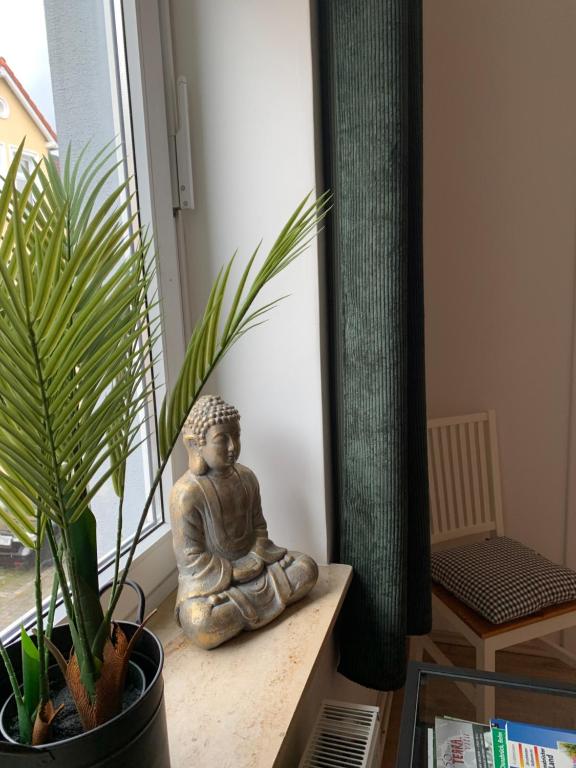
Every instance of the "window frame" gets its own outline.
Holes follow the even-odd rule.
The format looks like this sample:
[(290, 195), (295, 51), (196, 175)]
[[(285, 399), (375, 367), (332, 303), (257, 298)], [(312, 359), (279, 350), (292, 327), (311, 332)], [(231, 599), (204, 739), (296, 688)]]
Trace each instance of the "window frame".
[[(157, 260), (157, 288), (161, 306), (163, 366), (154, 374), (160, 394), (175, 382), (185, 353), (185, 345), (180, 268), (175, 218), (172, 206), (172, 184), (165, 94), (160, 11), (161, 0), (115, 0), (122, 10), (131, 117), (138, 202), (142, 226), (149, 227)], [(173, 550), (167, 499), (175, 478), (182, 469), (182, 462), (172, 458), (164, 473), (162, 484), (165, 512), (164, 521), (138, 544), (129, 575), (144, 589), (148, 608), (156, 608), (177, 586), (177, 569)], [(133, 597), (127, 594), (118, 607), (119, 617), (133, 606)], [(103, 584), (110, 574), (105, 569), (100, 576)]]
[[(22, 171), (23, 161), (29, 160), (34, 167), (39, 161), (41, 156), (38, 152), (25, 148), (22, 152), (21, 160), (16, 177), (16, 183), (19, 189), (25, 185), (27, 176), (26, 175), (27, 169), (23, 170)], [(17, 145), (11, 144), (9, 146), (9, 166), (12, 161), (18, 149)]]

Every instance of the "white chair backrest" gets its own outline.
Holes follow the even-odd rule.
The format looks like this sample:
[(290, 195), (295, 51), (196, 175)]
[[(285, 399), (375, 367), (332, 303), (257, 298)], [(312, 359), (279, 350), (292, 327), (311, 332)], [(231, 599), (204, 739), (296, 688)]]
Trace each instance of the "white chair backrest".
[(470, 535), (492, 533), (503, 536), (503, 523), (498, 449), (495, 411), (479, 413), (455, 417), (433, 419), (428, 421), (428, 455), (431, 529), (431, 539), (433, 544)]

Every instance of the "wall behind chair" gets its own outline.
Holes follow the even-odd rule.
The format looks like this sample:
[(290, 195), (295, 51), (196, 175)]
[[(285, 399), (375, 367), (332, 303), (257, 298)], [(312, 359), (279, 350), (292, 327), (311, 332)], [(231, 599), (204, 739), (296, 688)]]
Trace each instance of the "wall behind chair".
[(564, 548), (566, 527), (573, 529), (567, 512), (576, 517), (574, 482), (576, 449), (571, 451), (571, 405), (573, 397), (574, 304), (576, 205), (576, 4), (571, 0), (424, 0), (425, 272), (426, 285), (428, 405), (430, 417), (496, 408), (499, 425), (505, 520), (508, 533), (560, 561), (566, 557), (576, 567), (576, 551)]
[[(262, 237), (264, 254), (299, 201), (316, 186), (315, 133), (313, 109), (310, 13), (309, 0), (175, 0), (171, 1), (175, 72), (188, 78), (196, 209), (183, 215), (190, 320), (195, 320), (220, 266), (239, 248), (239, 264), (243, 264)], [(242, 417), (242, 462), (251, 467), (260, 479), (263, 507), (271, 536), (280, 544), (305, 551), (326, 563), (328, 550), (326, 522), (324, 424), (322, 397), (319, 277), (320, 262), (316, 243), (269, 288), (262, 302), (291, 293), (265, 324), (248, 334), (231, 353), (208, 386), (238, 407)]]

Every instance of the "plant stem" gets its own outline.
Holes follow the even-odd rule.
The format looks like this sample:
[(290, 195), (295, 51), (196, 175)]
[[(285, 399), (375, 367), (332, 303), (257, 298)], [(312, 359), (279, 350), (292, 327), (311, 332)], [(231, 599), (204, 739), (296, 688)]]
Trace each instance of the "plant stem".
[(42, 521), (41, 504), (38, 504), (36, 512), (36, 542), (35, 571), (35, 589), (36, 611), (36, 637), (39, 656), (40, 698), (40, 706), (46, 703), (49, 695), (44, 637), (43, 612), (42, 586), (41, 577), (41, 558), (40, 554)]
[(18, 719), (20, 730), (20, 737), (23, 743), (30, 743), (32, 735), (32, 725), (30, 719), (27, 715), (24, 702), (21, 691), (12, 662), (0, 637), (0, 657), (4, 663), (15, 699), (18, 715)]
[(118, 515), (117, 528), (114, 573), (112, 583), (112, 596), (114, 595), (118, 581), (120, 562), (122, 538), (123, 516), (124, 492), (124, 482), (122, 485), (123, 490), (118, 502)]
[(6, 668), (16, 701), (23, 706), (23, 700), (20, 688), (13, 665), (2, 641), (0, 637), (0, 656)]
[[(87, 636), (85, 623), (83, 619), (81, 602), (74, 565), (74, 559), (70, 552), (68, 534), (67, 508), (62, 493), (61, 481), (52, 427), (52, 422), (42, 367), (39, 356), (35, 333), (29, 315), (28, 319), (28, 331), (34, 362), (39, 383), (45, 422), (49, 441), (50, 455), (58, 500), (60, 519), (60, 526), (64, 539), (64, 545), (71, 557), (69, 564), (70, 584), (74, 598), (74, 612), (70, 613), (70, 602), (66, 602), (66, 609), (69, 616), (75, 616), (77, 633), (82, 645), (82, 655), (86, 660), (90, 677), (95, 675), (94, 662)], [(52, 545), (54, 538), (49, 524), (47, 530), (56, 564), (57, 561), (57, 547)], [(63, 573), (59, 573), (61, 583), (64, 588)]]
[(157, 470), (156, 474), (154, 478), (140, 518), (129, 550), (127, 559), (120, 578), (112, 592), (108, 609), (105, 615), (105, 622), (109, 624), (114, 610), (116, 606), (128, 574), (148, 512), (151, 505), (158, 486), (161, 480), (163, 472), (169, 458), (169, 453)]
[(58, 549), (52, 529), (50, 524), (46, 530), (55, 567), (57, 575), (61, 585), (63, 599), (68, 619), (76, 626), (77, 623), (71, 596), (68, 587), (64, 570), (62, 565), (61, 554)]
[[(46, 638), (51, 639), (56, 605), (58, 593), (59, 579), (57, 570), (55, 572), (53, 578), (52, 588), (44, 635)], [(46, 647), (45, 656), (47, 665), (49, 652)], [(59, 558), (61, 555), (62, 548), (59, 547)]]

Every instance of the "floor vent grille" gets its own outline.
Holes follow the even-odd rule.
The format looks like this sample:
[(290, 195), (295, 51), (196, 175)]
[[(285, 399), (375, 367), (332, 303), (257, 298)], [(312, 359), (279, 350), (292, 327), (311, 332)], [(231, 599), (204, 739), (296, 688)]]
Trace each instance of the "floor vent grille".
[(379, 714), (379, 707), (324, 700), (304, 755), (298, 768), (372, 768), (377, 745)]

